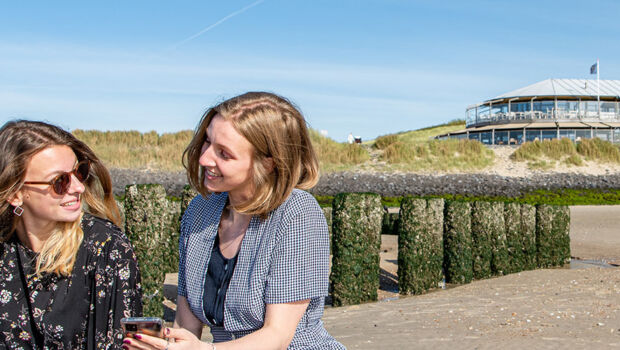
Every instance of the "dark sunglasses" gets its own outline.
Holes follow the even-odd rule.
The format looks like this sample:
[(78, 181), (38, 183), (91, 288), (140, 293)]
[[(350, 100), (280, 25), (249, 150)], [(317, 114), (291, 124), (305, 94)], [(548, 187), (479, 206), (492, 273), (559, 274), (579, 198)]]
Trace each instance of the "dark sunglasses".
[(71, 182), (71, 175), (75, 175), (77, 179), (81, 182), (88, 180), (90, 168), (90, 163), (87, 159), (78, 163), (75, 168), (71, 171), (62, 173), (55, 177), (51, 180), (46, 182), (40, 181), (25, 181), (24, 184), (42, 184), (51, 185), (54, 192), (59, 195), (63, 195), (67, 193), (69, 189)]

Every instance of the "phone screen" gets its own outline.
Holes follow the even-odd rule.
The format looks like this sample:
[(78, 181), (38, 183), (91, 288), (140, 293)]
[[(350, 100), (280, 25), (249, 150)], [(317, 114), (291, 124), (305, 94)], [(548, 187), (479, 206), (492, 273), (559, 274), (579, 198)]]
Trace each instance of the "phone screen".
[(147, 317), (132, 317), (130, 318), (125, 318), (121, 319), (121, 325), (126, 336), (132, 336), (137, 333), (163, 338), (163, 320), (159, 318)]

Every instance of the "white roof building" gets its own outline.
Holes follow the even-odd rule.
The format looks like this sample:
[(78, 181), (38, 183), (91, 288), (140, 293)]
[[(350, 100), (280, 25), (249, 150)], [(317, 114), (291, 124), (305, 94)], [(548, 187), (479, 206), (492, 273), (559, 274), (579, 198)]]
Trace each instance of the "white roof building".
[(437, 137), (440, 138), (452, 137), (477, 139), (486, 144), (518, 144), (527, 141), (566, 137), (575, 140), (596, 137), (614, 142), (620, 142), (620, 80), (556, 79), (547, 79), (503, 94), (475, 105), (468, 106), (466, 110), (466, 129)]
[[(516, 97), (547, 96), (570, 97), (591, 97), (596, 99), (598, 92), (597, 80), (579, 79), (548, 79), (498, 96), (491, 100), (498, 100)], [(617, 99), (620, 94), (620, 80), (600, 80), (600, 97), (611, 97)]]

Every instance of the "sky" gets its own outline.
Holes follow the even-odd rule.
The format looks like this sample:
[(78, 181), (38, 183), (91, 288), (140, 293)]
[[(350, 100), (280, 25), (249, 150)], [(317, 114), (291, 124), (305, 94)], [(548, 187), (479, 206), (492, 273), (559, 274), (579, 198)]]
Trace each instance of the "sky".
[(204, 111), (217, 103), (247, 91), (269, 91), (287, 97), (299, 107), (311, 127), (342, 143), (350, 132), (367, 140), (382, 135), (422, 128), (465, 117), (465, 107), (549, 78), (597, 79), (588, 69), (599, 58), (601, 79), (620, 79), (620, 1), (611, 0), (570, 1), (460, 1), (334, 0), (122, 1), (101, 1), (4, 1), (0, 3), (0, 125), (11, 119), (45, 120), (69, 130), (79, 129), (156, 131), (162, 133), (194, 129)]

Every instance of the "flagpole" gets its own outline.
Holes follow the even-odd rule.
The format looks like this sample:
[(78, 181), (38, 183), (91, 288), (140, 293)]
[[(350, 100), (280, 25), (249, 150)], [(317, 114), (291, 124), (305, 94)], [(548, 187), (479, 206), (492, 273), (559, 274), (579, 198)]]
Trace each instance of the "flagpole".
[(600, 82), (599, 77), (600, 79), (600, 63), (598, 57), (597, 59), (597, 94), (598, 112), (598, 116), (599, 120), (601, 118), (600, 111)]

